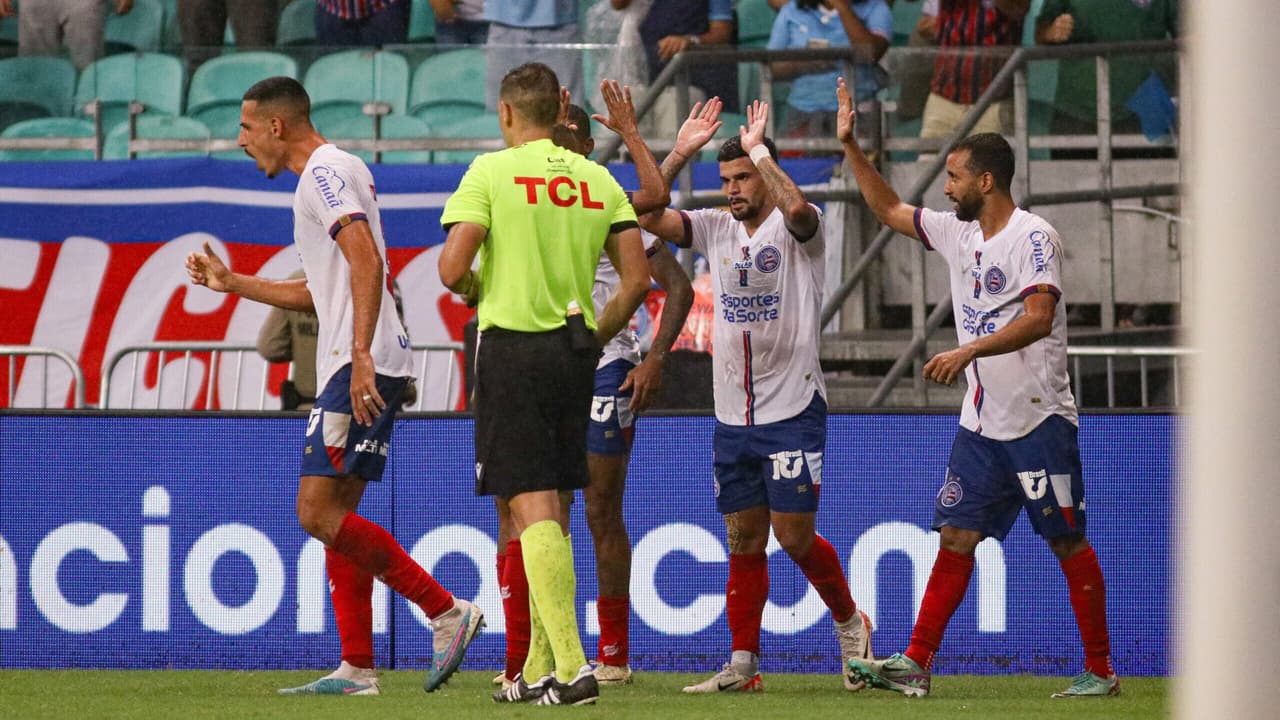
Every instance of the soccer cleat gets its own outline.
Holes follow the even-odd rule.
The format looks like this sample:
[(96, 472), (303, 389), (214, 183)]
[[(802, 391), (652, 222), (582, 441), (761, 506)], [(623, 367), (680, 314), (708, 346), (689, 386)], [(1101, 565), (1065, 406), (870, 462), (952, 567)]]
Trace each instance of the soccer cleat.
[(631, 684), (633, 673), (629, 665), (619, 666), (601, 663), (595, 666), (593, 673), (598, 683), (602, 685), (620, 685)]
[(1085, 697), (1100, 697), (1120, 695), (1120, 686), (1118, 677), (1114, 675), (1104, 678), (1086, 670), (1074, 677), (1071, 685), (1066, 690), (1054, 693), (1051, 697), (1056, 698)]
[(282, 688), (278, 692), (283, 695), (379, 695), (380, 691), (376, 670), (355, 667), (343, 661), (338, 669), (326, 676), (302, 686), (290, 688)]
[(842, 655), (842, 679), (847, 690), (854, 691), (860, 690), (866, 685), (848, 672), (848, 661), (853, 659), (870, 661), (874, 659), (871, 647), (871, 636), (872, 626), (869, 618), (863, 611), (857, 611), (856, 616), (842, 625), (836, 624), (835, 631)]
[(424, 690), (429, 693), (434, 691), (444, 684), (457, 669), (464, 659), (467, 647), (485, 624), (482, 611), (472, 603), (456, 598), (453, 608), (431, 621), (433, 632), (433, 659), (424, 681)]
[(881, 661), (853, 659), (846, 661), (846, 682), (862, 683), (872, 687), (899, 692), (909, 697), (923, 697), (929, 694), (931, 673), (921, 667), (913, 660), (898, 652), (887, 659)]
[(726, 663), (720, 672), (705, 681), (692, 685), (683, 688), (683, 692), (692, 694), (726, 692), (759, 692), (764, 690), (762, 678), (759, 672), (748, 674), (741, 672), (730, 663)]
[(542, 696), (553, 680), (552, 676), (548, 675), (531, 685), (526, 683), (522, 674), (517, 674), (515, 681), (505, 686), (503, 690), (496, 692), (492, 695), (492, 700), (497, 703), (524, 703), (536, 701)]
[(536, 705), (582, 705), (595, 703), (599, 697), (599, 686), (591, 666), (587, 664), (582, 666), (573, 680), (568, 683), (560, 683), (553, 675), (547, 678), (546, 688), (542, 695), (532, 702)]

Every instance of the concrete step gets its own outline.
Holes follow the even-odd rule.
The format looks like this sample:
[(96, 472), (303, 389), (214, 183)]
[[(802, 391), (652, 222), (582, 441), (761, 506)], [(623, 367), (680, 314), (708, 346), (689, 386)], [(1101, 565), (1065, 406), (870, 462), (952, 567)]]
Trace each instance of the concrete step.
[[(950, 387), (925, 382), (924, 404), (920, 404), (916, 391), (913, 377), (904, 377), (888, 395), (882, 407), (893, 408), (937, 408), (958, 411), (965, 394), (966, 387), (962, 381)], [(881, 376), (840, 374), (827, 374), (828, 407), (832, 410), (855, 409), (865, 409), (881, 380)]]

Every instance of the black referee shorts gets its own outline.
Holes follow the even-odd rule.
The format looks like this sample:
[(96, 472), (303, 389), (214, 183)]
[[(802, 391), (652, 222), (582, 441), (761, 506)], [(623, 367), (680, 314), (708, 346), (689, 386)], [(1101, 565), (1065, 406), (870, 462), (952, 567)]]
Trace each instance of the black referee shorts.
[(509, 498), (525, 492), (545, 490), (577, 490), (590, 484), (586, 459), (586, 441), (597, 353), (574, 353), (566, 328), (538, 334), (490, 328), (483, 331), (476, 357), (475, 422), (475, 445), (477, 468), (476, 494)]

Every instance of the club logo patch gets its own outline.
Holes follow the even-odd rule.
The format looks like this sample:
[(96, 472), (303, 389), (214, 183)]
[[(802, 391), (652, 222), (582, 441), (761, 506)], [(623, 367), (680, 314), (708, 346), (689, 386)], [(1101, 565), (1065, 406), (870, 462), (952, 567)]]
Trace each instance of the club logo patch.
[(781, 265), (781, 255), (779, 250), (773, 246), (766, 246), (757, 253), (754, 263), (756, 268), (760, 271), (766, 273), (771, 273), (776, 271)]
[(963, 496), (963, 490), (959, 483), (953, 480), (948, 480), (940, 489), (938, 495), (938, 501), (944, 507), (954, 507), (960, 502)]
[(1005, 289), (1007, 282), (1006, 276), (999, 267), (991, 267), (985, 273), (983, 277), (983, 285), (987, 292), (993, 294), (997, 294)]

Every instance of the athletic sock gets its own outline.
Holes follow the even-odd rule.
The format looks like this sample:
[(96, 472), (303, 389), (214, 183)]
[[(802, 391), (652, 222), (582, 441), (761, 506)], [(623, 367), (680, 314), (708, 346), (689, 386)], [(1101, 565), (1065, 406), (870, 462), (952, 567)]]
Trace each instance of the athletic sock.
[(1060, 562), (1068, 584), (1070, 600), (1080, 632), (1085, 654), (1085, 668), (1094, 674), (1106, 678), (1115, 674), (1111, 663), (1109, 637), (1106, 612), (1106, 593), (1104, 579), (1097, 556), (1091, 546)]
[(920, 610), (911, 636), (910, 643), (904, 654), (926, 670), (930, 669), (948, 623), (966, 593), (974, 566), (974, 555), (961, 555), (940, 547), (925, 590)]
[(345, 557), (331, 548), (325, 547), (325, 559), (332, 604), (341, 647), (341, 659), (354, 667), (368, 669), (373, 669), (372, 594), (373, 576), (354, 565)]
[(520, 536), (531, 601), (531, 619), (541, 622), (554, 654), (556, 676), (562, 682), (569, 682), (586, 661), (579, 634), (575, 609), (576, 579), (570, 550), (558, 522), (550, 519), (532, 524)]
[(453, 608), (454, 598), (427, 571), (415, 562), (389, 532), (380, 526), (354, 513), (347, 512), (331, 547), (360, 569), (381, 580), (390, 588), (420, 607), (429, 618), (434, 618)]
[(833, 546), (820, 535), (815, 535), (815, 539), (807, 554), (796, 562), (830, 610), (834, 621), (838, 623), (845, 623), (855, 615), (856, 609), (840, 560)]
[(749, 554), (730, 554), (729, 575), (726, 590), (726, 612), (731, 634), (731, 651), (747, 651), (758, 656), (760, 650), (760, 634), (763, 610), (767, 600), (769, 583), (767, 557), (764, 552)]
[(627, 666), (629, 661), (628, 635), (629, 609), (629, 594), (615, 597), (600, 596), (597, 600), (597, 611), (600, 629), (600, 633), (598, 658), (601, 663), (616, 666)]
[[(514, 680), (516, 674), (522, 672), (530, 652), (531, 627), (528, 584), (525, 574), (520, 539), (509, 540), (506, 547), (504, 572), (501, 577), (502, 599), (506, 629), (506, 655), (505, 670), (507, 679)], [(535, 682), (542, 676), (532, 677), (525, 675), (528, 682)], [(548, 647), (546, 668), (550, 672), (549, 651)]]

